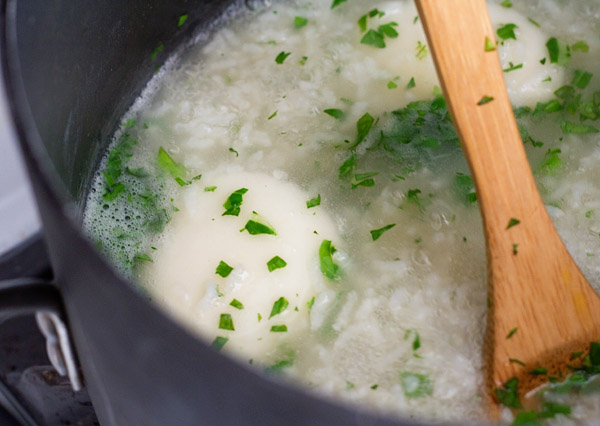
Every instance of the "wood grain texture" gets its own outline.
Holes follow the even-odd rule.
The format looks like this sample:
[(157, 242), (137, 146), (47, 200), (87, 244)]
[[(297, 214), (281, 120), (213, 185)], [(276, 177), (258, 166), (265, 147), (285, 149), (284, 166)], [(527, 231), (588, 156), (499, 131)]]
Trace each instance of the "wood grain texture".
[[(487, 11), (485, 0), (416, 0), (446, 99), (474, 180), (483, 219), (488, 261), (488, 288), (490, 304), (485, 348), (487, 385), (490, 392), (512, 377), (519, 377), (521, 393), (547, 381), (549, 375), (566, 374), (570, 355), (574, 352), (587, 350), (591, 341), (600, 341), (600, 300), (570, 256), (555, 229), (538, 192), (525, 152), (505, 86), (503, 74), (497, 51), (485, 51), (486, 37), (493, 42), (496, 38)], [(538, 367), (548, 368), (548, 375), (535, 376), (527, 372)], [(491, 102), (477, 105), (484, 96), (494, 97)], [(520, 223), (507, 229), (511, 218), (519, 219)], [(510, 362), (510, 357), (524, 362), (526, 367)], [(509, 332), (516, 328), (516, 332), (508, 339)], [(518, 244), (516, 255), (513, 251), (513, 244)]]

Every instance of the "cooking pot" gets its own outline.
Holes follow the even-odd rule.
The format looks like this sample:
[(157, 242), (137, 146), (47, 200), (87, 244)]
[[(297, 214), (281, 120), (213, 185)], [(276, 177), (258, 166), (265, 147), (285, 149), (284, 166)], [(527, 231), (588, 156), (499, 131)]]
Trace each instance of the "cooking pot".
[[(0, 316), (37, 313), (43, 331), (50, 339), (50, 353), (53, 363), (68, 373), (75, 388), (86, 385), (102, 426), (295, 425), (416, 425), (409, 420), (387, 418), (321, 398), (224, 356), (177, 324), (113, 268), (87, 238), (81, 226), (82, 209), (90, 181), (121, 118), (155, 72), (159, 64), (189, 40), (202, 43), (213, 21), (235, 3), (250, 8), (261, 6), (259, 1), (197, 0), (129, 0), (125, 2), (106, 0), (2, 0), (0, 36), (3, 74), (9, 106), (38, 203), (55, 278), (53, 283), (24, 279), (0, 283)], [(185, 26), (179, 28), (177, 19), (186, 12), (190, 16)], [(153, 59), (157, 46), (165, 46)]]

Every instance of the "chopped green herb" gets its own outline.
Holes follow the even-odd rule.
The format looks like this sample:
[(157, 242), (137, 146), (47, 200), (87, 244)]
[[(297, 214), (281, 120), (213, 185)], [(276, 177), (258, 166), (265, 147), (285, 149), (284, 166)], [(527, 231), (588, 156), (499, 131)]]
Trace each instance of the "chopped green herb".
[(575, 352), (571, 354), (570, 360), (572, 361), (582, 356), (584, 352), (582, 351), (578, 351), (580, 352)]
[(540, 26), (540, 24), (536, 21), (533, 19), (529, 17), (527, 18), (529, 22), (533, 24), (535, 26), (539, 28)]
[(299, 62), (300, 65), (303, 66), (305, 65), (307, 60), (308, 60), (308, 57), (306, 56), (302, 56), (301, 60)]
[(562, 414), (567, 415), (571, 414), (571, 407), (567, 405), (559, 404), (551, 402), (545, 402), (540, 412), (539, 413), (539, 417), (544, 418), (554, 418), (556, 414)]
[(496, 46), (494, 42), (488, 37), (486, 36), (485, 40), (484, 49), (487, 52), (494, 51), (496, 50)]
[(509, 0), (505, 0), (501, 2), (500, 5), (506, 8), (511, 8), (512, 6), (512, 2)]
[(273, 325), (270, 331), (273, 332), (287, 332), (288, 330), (286, 325)]
[(158, 156), (158, 163), (161, 168), (172, 176), (177, 182), (180, 186), (184, 186), (189, 183), (184, 181), (187, 173), (185, 167), (175, 162), (162, 146), (161, 148), (160, 146)]
[(287, 266), (287, 262), (279, 256), (275, 256), (267, 262), (267, 265), (269, 272), (275, 271), (274, 270), (283, 268)]
[(406, 331), (404, 336), (404, 340), (407, 340), (411, 335), (414, 336), (413, 339), (412, 345), (413, 351), (416, 351), (421, 347), (420, 336), (417, 330), (411, 329), (410, 329)]
[(494, 98), (489, 96), (485, 95), (478, 101), (477, 105), (481, 105), (480, 106), (488, 103), (494, 100)]
[(375, 241), (379, 239), (383, 234), (385, 232), (391, 229), (395, 226), (397, 226), (394, 224), (390, 224), (381, 228), (369, 231), (372, 237), (372, 240)]
[(236, 155), (236, 157), (239, 157), (239, 153), (233, 148), (230, 147), (228, 150)]
[(355, 175), (351, 182), (351, 189), (355, 189), (358, 187), (372, 187), (376, 184), (372, 177), (377, 176), (380, 172), (370, 172), (368, 173), (361, 173)]
[(589, 52), (589, 46), (585, 41), (581, 40), (579, 41), (578, 41), (571, 46), (571, 48), (573, 51), (577, 51), (585, 53)]
[(547, 41), (546, 46), (549, 54), (549, 58), (551, 63), (556, 63), (560, 65), (566, 64), (569, 60), (571, 56), (570, 51), (570, 47), (563, 42), (554, 37), (552, 37)]
[(600, 131), (595, 126), (579, 123), (569, 122), (571, 121), (566, 121), (561, 124), (561, 130), (566, 134), (586, 134), (597, 133)]
[(517, 409), (522, 407), (521, 401), (520, 401), (518, 393), (518, 380), (515, 376), (504, 383), (503, 388), (496, 388), (494, 391), (496, 397), (499, 403), (508, 407)]
[(288, 307), (289, 303), (284, 297), (280, 297), (274, 304), (271, 311), (269, 318), (269, 319), (276, 315), (280, 314), (282, 312)]
[(592, 215), (594, 211), (595, 210), (589, 210), (585, 212), (585, 216), (586, 218), (590, 218)]
[(343, 111), (339, 109), (325, 109), (323, 112), (327, 114), (336, 119), (343, 119), (345, 115)]
[(387, 84), (388, 89), (394, 89), (398, 87), (398, 85), (393, 81), (389, 81)]
[(370, 387), (371, 390), (375, 390), (377, 389), (379, 385), (377, 384), (375, 384)]
[(548, 368), (538, 367), (527, 372), (531, 375), (543, 375), (547, 374), (548, 370), (546, 369)]
[(136, 120), (134, 119), (127, 119), (123, 124), (124, 127), (127, 128), (132, 128), (136, 126)]
[(310, 208), (318, 206), (321, 204), (321, 197), (319, 193), (317, 196), (317, 197), (311, 199), (306, 202), (307, 208)]
[(509, 358), (509, 362), (511, 363), (515, 363), (521, 365), (521, 366), (525, 366), (526, 364), (522, 361), (518, 359), (513, 358)]
[(179, 17), (178, 22), (178, 27), (182, 27), (186, 22), (188, 19), (188, 14), (183, 14)]
[(139, 253), (134, 256), (134, 260), (151, 262), (151, 263), (153, 262), (152, 258), (148, 255), (143, 253)]
[(209, 186), (204, 188), (204, 192), (213, 192), (218, 188), (215, 186)]
[(357, 137), (355, 143), (351, 147), (352, 150), (357, 146), (362, 142), (363, 142), (366, 137), (370, 131), (375, 121), (375, 120), (367, 111), (357, 122)]
[(585, 71), (579, 70), (575, 70), (575, 74), (573, 79), (572, 84), (580, 89), (585, 89), (589, 83), (593, 75), (593, 74), (590, 73)]
[(519, 244), (515, 243), (513, 243), (512, 246), (512, 251), (514, 255), (517, 255), (518, 253), (518, 248)]
[(243, 194), (248, 192), (248, 188), (242, 188), (233, 192), (227, 199), (223, 206), (227, 210), (221, 216), (230, 215), (235, 216), (239, 216), (240, 211), (243, 200)]
[(545, 159), (539, 169), (547, 173), (552, 173), (559, 169), (562, 165), (562, 161), (558, 154), (561, 154), (561, 150), (557, 148), (558, 149), (549, 149), (546, 154)]
[(516, 328), (511, 329), (508, 334), (507, 333), (506, 339), (509, 339), (513, 337), (518, 330), (518, 327), (514, 327)]
[(343, 178), (353, 173), (353, 172), (356, 167), (356, 156), (357, 155), (353, 154), (340, 166), (339, 171), (339, 178)]
[(386, 46), (384, 39), (384, 35), (381, 33), (372, 29), (370, 29), (362, 38), (360, 42), (362, 44), (369, 45), (378, 48), (385, 48)]
[(422, 41), (417, 41), (416, 51), (416, 55), (417, 59), (422, 60), (426, 57), (428, 52), (427, 45), (421, 42)]
[(283, 51), (279, 53), (275, 60), (276, 63), (279, 64), (283, 64), (283, 63), (291, 54), (291, 52), (285, 52)]
[(458, 196), (464, 201), (466, 205), (471, 205), (477, 201), (477, 196), (475, 191), (474, 184), (472, 177), (459, 172), (457, 172), (455, 176), (454, 183), (454, 188)]
[(306, 304), (307, 308), (309, 312), (310, 313), (315, 302), (315, 297), (313, 296)]
[(398, 37), (398, 33), (394, 27), (398, 26), (398, 24), (394, 22), (389, 22), (391, 23), (384, 24), (380, 26), (379, 27), (379, 32), (386, 36), (390, 38), (396, 38)]
[(406, 87), (406, 89), (410, 89), (415, 87), (416, 85), (414, 77), (411, 77), (410, 81), (409, 82)]
[(296, 28), (301, 28), (307, 25), (308, 21), (308, 19), (303, 17), (297, 16), (294, 19), (294, 24)]
[(221, 329), (235, 331), (234, 326), (232, 318), (230, 314), (221, 314), (220, 317), (219, 324), (219, 328)]
[(515, 29), (518, 28), (516, 24), (511, 23), (509, 23), (499, 27), (497, 31), (497, 35), (503, 40), (513, 39), (516, 40), (516, 36), (514, 32)]
[(235, 308), (240, 310), (244, 309), (244, 305), (238, 300), (237, 299), (233, 299), (230, 303), (230, 307), (231, 306)]
[(510, 72), (519, 69), (523, 68), (523, 64), (522, 63), (514, 66), (512, 62), (509, 62), (509, 67), (505, 69), (503, 69), (503, 72)]
[(331, 7), (331, 9), (332, 9), (340, 5), (341, 4), (346, 2), (348, 0), (333, 0)]
[(163, 44), (159, 44), (154, 50), (151, 54), (151, 56), (150, 57), (152, 61), (155, 60), (159, 53), (163, 51), (164, 50), (164, 46)]
[(253, 212), (251, 219), (247, 222), (245, 226), (240, 232), (243, 232), (245, 229), (251, 235), (258, 235), (262, 234), (273, 235), (277, 235), (275, 230), (266, 220), (255, 212)]
[(334, 263), (332, 255), (337, 251), (330, 240), (324, 240), (321, 244), (319, 250), (319, 254), (320, 268), (323, 275), (332, 280), (339, 279), (340, 275), (339, 266)]
[(506, 229), (510, 229), (510, 228), (519, 224), (520, 224), (520, 220), (515, 218), (511, 218), (509, 221)]
[(405, 396), (408, 398), (418, 398), (431, 395), (432, 393), (432, 385), (430, 380), (428, 376), (424, 374), (417, 374), (405, 371), (400, 372), (401, 385)]
[(511, 426), (543, 426), (541, 422), (538, 420), (538, 416), (536, 412), (532, 410), (528, 411), (524, 411), (517, 413), (516, 417)]
[(223, 261), (220, 261), (215, 273), (225, 278), (230, 275), (234, 268), (229, 265)]
[(268, 118), (268, 120), (270, 120), (277, 116), (278, 110), (277, 110), (271, 114)]
[(228, 341), (229, 339), (225, 337), (217, 336), (214, 341), (213, 341), (211, 346), (215, 349), (215, 350), (220, 351)]

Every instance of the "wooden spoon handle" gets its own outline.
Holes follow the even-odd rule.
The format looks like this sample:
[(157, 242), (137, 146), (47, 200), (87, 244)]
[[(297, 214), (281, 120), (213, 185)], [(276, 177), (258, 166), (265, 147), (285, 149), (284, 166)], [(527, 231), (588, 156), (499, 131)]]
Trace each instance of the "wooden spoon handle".
[[(485, 0), (443, 0), (443, 8), (438, 0), (417, 0), (417, 5), (426, 30), (430, 48), (435, 55), (437, 70), (447, 102), (475, 182), (478, 199), (486, 226), (487, 238), (493, 240), (506, 238), (504, 230), (512, 217), (522, 220), (543, 206), (532, 175), (505, 86), (503, 73), (495, 46), (496, 39), (489, 17), (480, 13), (482, 9), (486, 10)], [(486, 50), (486, 40), (494, 46), (494, 50)], [(460, 7), (453, 7), (453, 3), (460, 3)], [(460, 10), (460, 15), (454, 12)]]
[(486, 341), (486, 361), (488, 386), (492, 388), (500, 385), (513, 376), (521, 380), (522, 390), (530, 389), (548, 376), (531, 376), (527, 372), (542, 366), (551, 374), (563, 374), (571, 352), (588, 349), (590, 341), (600, 339), (600, 300), (576, 265), (556, 232), (536, 187), (504, 83), (504, 79), (497, 51), (485, 47), (496, 43), (485, 0), (416, 0), (446, 99), (466, 157), (473, 175), (483, 219), (488, 261), (488, 292), (490, 303)]

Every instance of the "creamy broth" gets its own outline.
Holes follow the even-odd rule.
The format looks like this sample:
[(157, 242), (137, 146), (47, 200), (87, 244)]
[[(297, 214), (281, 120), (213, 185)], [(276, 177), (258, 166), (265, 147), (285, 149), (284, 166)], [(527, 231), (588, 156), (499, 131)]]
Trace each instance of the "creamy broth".
[[(349, 0), (332, 8), (331, 0), (261, 3), (251, 12), (241, 10), (209, 37), (169, 63), (130, 111), (97, 175), (86, 208), (85, 225), (107, 255), (169, 313), (224, 352), (246, 362), (300, 382), (319, 393), (383, 412), (443, 421), (475, 421), (487, 418), (483, 401), (482, 348), (487, 306), (485, 251), (481, 222), (469, 173), (440, 95), (430, 53), (412, 1), (365, 2)], [(597, 110), (593, 94), (600, 86), (596, 75), (586, 85), (584, 71), (594, 74), (600, 59), (600, 6), (597, 2), (516, 1), (489, 4), (509, 93), (516, 110), (528, 155), (546, 205), (571, 254), (597, 291), (600, 283), (600, 137), (587, 126), (599, 126), (596, 118), (580, 121), (582, 105), (589, 102), (587, 112)], [(600, 422), (600, 393), (562, 394), (545, 393), (545, 400), (569, 405), (571, 413), (540, 420), (549, 425), (591, 425)], [(546, 42), (553, 36), (570, 49), (568, 61), (552, 64)], [(574, 105), (576, 113), (552, 112), (553, 103)], [(571, 98), (554, 95), (564, 85), (574, 86)], [(511, 424), (514, 414), (505, 408), (502, 422)], [(579, 134), (564, 126), (565, 121), (579, 127)], [(541, 103), (547, 109), (533, 113)], [(582, 94), (578, 105), (571, 99)]]

